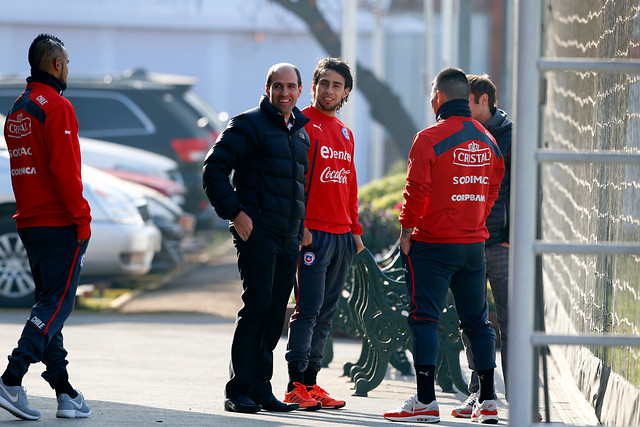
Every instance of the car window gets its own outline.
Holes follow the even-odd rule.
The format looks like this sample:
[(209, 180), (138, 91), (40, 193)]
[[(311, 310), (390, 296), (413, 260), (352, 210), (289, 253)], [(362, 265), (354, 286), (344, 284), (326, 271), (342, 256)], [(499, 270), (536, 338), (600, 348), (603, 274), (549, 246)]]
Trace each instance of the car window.
[(227, 126), (219, 118), (218, 114), (210, 105), (194, 92), (189, 90), (184, 93), (183, 98), (188, 106), (194, 110), (197, 114), (202, 115), (213, 129), (219, 132)]
[(143, 135), (155, 133), (155, 127), (151, 121), (139, 107), (125, 95), (115, 92), (106, 93), (98, 91), (76, 91), (70, 91), (66, 96), (75, 108), (79, 126), (79, 136), (98, 138), (114, 136)]
[[(156, 128), (148, 117), (133, 101), (123, 94), (111, 91), (107, 93), (100, 91), (71, 89), (65, 93), (65, 97), (71, 102), (75, 109), (79, 125), (79, 136), (97, 138), (106, 137), (154, 134)], [(24, 88), (18, 89), (8, 89), (0, 91), (0, 112), (6, 114)]]
[(19, 96), (22, 92), (24, 88), (20, 89), (10, 90), (9, 89), (0, 91), (0, 113), (6, 116), (14, 103)]

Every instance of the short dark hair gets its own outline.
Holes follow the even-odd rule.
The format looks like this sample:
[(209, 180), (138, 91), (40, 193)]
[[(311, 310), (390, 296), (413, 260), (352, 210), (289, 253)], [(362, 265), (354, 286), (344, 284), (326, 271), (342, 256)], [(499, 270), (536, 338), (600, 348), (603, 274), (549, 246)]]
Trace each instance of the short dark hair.
[(36, 69), (40, 68), (43, 59), (53, 59), (59, 55), (63, 55), (64, 49), (64, 43), (58, 38), (50, 34), (43, 33), (38, 35), (33, 41), (29, 49), (28, 56), (28, 60), (31, 68)]
[[(313, 85), (317, 85), (322, 75), (329, 70), (335, 71), (343, 77), (345, 81), (345, 89), (349, 89), (349, 92), (353, 87), (353, 78), (350, 66), (344, 61), (338, 58), (330, 58), (320, 59), (313, 75)], [(341, 108), (348, 99), (349, 95), (348, 93), (347, 96), (342, 99), (338, 107)], [(312, 93), (312, 99), (316, 95)]]
[(441, 71), (434, 80), (432, 89), (432, 93), (439, 91), (443, 93), (447, 100), (460, 99), (464, 99), (468, 100), (470, 91), (466, 75), (463, 70), (456, 68), (448, 68)]
[(269, 87), (271, 86), (273, 74), (280, 68), (284, 66), (288, 66), (293, 68), (295, 70), (298, 80), (298, 86), (302, 86), (302, 81), (301, 74), (297, 66), (294, 65), (289, 63), (279, 63), (272, 66), (271, 66), (268, 72), (266, 80), (266, 86)]
[(497, 106), (497, 91), (496, 87), (487, 74), (478, 75), (468, 74), (467, 77), (471, 93), (474, 95), (477, 104), (479, 98), (484, 94), (488, 94), (488, 103), (492, 114), (495, 113)]

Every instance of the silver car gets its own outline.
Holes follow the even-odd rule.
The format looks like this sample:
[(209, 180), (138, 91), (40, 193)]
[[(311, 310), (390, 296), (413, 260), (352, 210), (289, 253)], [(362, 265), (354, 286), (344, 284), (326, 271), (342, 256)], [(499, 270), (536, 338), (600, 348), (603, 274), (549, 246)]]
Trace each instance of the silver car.
[[(120, 179), (89, 167), (83, 166), (83, 177), (84, 195), (91, 207), (92, 221), (91, 225), (92, 233), (81, 277), (81, 282), (137, 276), (148, 273), (155, 253), (160, 250), (161, 236), (159, 231), (148, 218), (147, 200), (143, 195), (133, 196), (130, 192), (124, 193), (117, 187), (123, 183)], [(0, 221), (0, 306), (27, 306), (33, 303), (34, 282), (32, 278), (26, 253), (16, 231), (15, 222), (11, 217), (15, 212), (15, 200), (10, 180), (10, 166), (8, 152), (0, 150)]]

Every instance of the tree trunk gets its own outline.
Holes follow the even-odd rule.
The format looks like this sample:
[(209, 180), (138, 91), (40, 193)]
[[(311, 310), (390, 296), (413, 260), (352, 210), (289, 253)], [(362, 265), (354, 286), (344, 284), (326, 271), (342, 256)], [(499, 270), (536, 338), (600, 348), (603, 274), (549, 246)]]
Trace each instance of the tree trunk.
[[(356, 64), (357, 86), (369, 103), (371, 116), (387, 130), (398, 150), (404, 157), (408, 157), (410, 147), (414, 136), (418, 131), (409, 115), (398, 97), (387, 84), (377, 78), (372, 71), (358, 63)], [(271, 0), (295, 14), (307, 24), (309, 30), (317, 41), (331, 57), (339, 57), (341, 52), (341, 44), (337, 35), (331, 28), (326, 20), (317, 7), (315, 0)]]

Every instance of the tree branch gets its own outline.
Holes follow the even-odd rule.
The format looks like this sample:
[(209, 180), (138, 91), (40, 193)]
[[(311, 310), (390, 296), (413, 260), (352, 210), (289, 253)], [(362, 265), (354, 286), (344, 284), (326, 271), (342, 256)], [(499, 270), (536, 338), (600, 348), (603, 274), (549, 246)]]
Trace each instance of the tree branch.
[[(370, 69), (363, 66), (358, 61), (356, 65), (357, 83), (358, 88), (366, 98), (370, 106), (371, 116), (386, 129), (393, 139), (395, 144), (402, 155), (407, 157), (414, 136), (418, 130), (398, 97), (387, 84), (377, 78)], [(331, 28), (326, 20), (317, 7), (315, 0), (271, 0), (295, 14), (304, 21), (317, 42), (322, 46), (329, 56), (339, 57), (341, 52), (341, 44), (337, 34)]]

